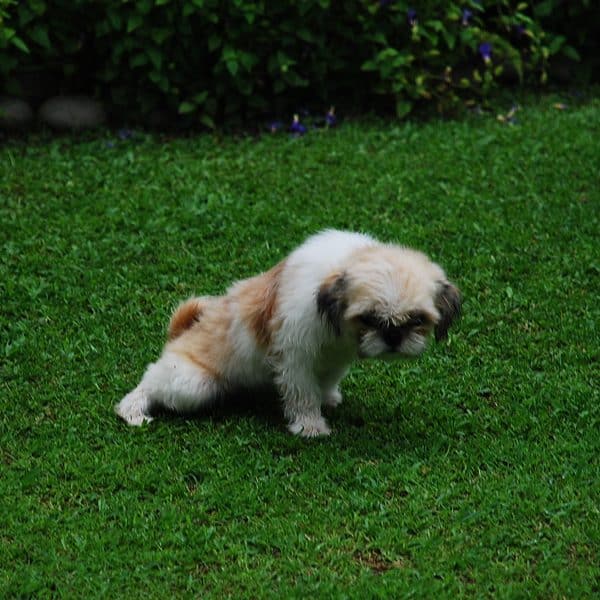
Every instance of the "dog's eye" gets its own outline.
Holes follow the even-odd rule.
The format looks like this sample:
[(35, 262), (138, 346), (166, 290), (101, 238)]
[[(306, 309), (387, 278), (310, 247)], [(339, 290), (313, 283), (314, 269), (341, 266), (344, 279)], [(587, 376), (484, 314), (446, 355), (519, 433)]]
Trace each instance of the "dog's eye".
[(381, 325), (380, 321), (374, 314), (370, 313), (359, 315), (358, 319), (360, 323), (366, 327), (374, 329), (378, 329)]
[(426, 315), (421, 313), (417, 313), (410, 316), (407, 322), (406, 321), (406, 326), (411, 327), (418, 327), (429, 324), (429, 320)]

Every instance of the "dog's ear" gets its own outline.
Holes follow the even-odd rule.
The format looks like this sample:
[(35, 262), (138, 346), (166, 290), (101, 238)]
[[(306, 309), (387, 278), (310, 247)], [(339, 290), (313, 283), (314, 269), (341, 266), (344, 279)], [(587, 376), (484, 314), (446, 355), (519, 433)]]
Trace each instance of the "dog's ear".
[(346, 274), (342, 273), (336, 272), (326, 278), (320, 287), (317, 294), (317, 308), (319, 313), (327, 322), (338, 336), (341, 332), (341, 321), (347, 305), (345, 296), (348, 282)]
[(447, 333), (449, 328), (456, 318), (460, 315), (461, 309), (461, 296), (457, 287), (449, 282), (440, 282), (440, 287), (435, 299), (435, 305), (440, 313), (440, 318), (434, 329), (436, 342), (447, 338)]

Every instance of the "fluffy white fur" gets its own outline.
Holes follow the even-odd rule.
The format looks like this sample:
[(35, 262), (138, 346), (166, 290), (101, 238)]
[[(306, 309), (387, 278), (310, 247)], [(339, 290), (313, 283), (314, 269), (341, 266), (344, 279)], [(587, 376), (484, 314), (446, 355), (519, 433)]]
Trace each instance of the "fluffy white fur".
[(152, 409), (162, 407), (181, 412), (191, 411), (237, 388), (273, 384), (279, 392), (290, 432), (308, 437), (330, 434), (329, 426), (321, 413), (322, 404), (336, 406), (343, 400), (338, 386), (353, 361), (358, 358), (419, 355), (424, 349), (429, 334), (435, 330), (436, 337), (443, 337), (460, 307), (458, 290), (447, 281), (444, 271), (420, 252), (379, 242), (367, 235), (329, 230), (310, 238), (283, 261), (266, 273), (235, 283), (223, 297), (202, 297), (189, 300), (181, 305), (172, 317), (169, 330), (170, 337), (159, 360), (149, 366), (139, 385), (116, 406), (116, 412), (131, 426), (151, 420)]

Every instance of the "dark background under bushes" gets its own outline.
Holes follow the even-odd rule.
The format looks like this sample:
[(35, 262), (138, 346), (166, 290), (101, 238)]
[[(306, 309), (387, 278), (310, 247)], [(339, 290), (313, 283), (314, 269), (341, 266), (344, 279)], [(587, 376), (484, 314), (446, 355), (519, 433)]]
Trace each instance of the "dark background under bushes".
[[(452, 2), (437, 0), (407, 2), (389, 0), (336, 2), (329, 0), (282, 2), (198, 0), (0, 0), (0, 93), (24, 98), (35, 107), (51, 95), (86, 93), (103, 101), (114, 121), (162, 126), (174, 123), (212, 127), (223, 124), (248, 124), (273, 115), (285, 118), (302, 107), (325, 111), (331, 104), (355, 112), (374, 109), (403, 116), (421, 110), (452, 114), (470, 103), (483, 103), (499, 87), (522, 85), (535, 87), (555, 83), (575, 85), (598, 80), (600, 25), (596, 3), (590, 0), (526, 2), (503, 0)], [(492, 55), (485, 58), (486, 43)]]

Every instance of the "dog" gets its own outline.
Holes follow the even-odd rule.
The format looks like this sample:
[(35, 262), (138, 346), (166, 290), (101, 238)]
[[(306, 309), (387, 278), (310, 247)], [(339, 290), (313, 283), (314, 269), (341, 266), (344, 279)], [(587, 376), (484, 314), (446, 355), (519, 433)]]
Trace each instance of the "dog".
[(223, 297), (192, 297), (175, 310), (168, 327), (168, 340), (158, 361), (149, 365), (139, 385), (115, 406), (116, 413), (131, 426), (151, 421), (156, 409), (189, 413), (237, 389), (273, 385), (281, 397), (289, 431), (305, 437), (329, 435), (330, 429), (321, 411), (323, 405), (336, 406), (343, 400), (338, 386), (355, 359), (410, 357), (422, 354), (431, 335), (440, 340), (447, 337), (448, 329), (460, 312), (461, 296), (456, 286), (448, 280), (444, 271), (424, 254), (413, 249), (380, 242), (366, 234), (326, 230), (309, 238), (286, 258), (265, 273), (234, 283)]

